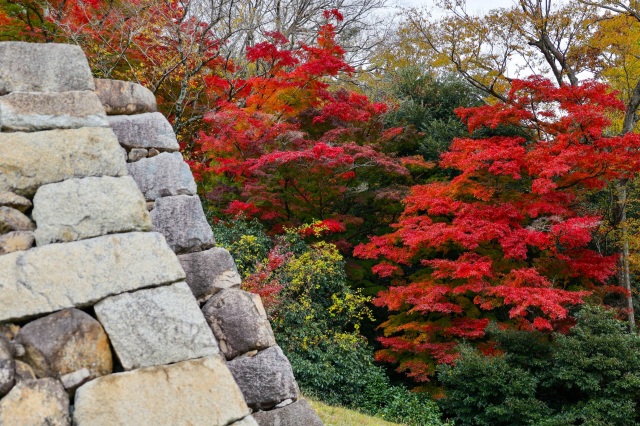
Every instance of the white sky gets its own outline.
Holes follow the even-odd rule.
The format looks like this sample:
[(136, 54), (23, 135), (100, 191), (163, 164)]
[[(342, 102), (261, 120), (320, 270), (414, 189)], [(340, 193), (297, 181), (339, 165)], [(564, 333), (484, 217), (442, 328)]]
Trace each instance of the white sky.
[[(514, 4), (514, 0), (467, 0), (467, 11), (471, 13), (481, 13), (494, 8), (503, 7), (509, 7)], [(436, 4), (434, 0), (398, 0), (399, 6), (412, 7), (421, 7), (423, 6), (432, 7)]]

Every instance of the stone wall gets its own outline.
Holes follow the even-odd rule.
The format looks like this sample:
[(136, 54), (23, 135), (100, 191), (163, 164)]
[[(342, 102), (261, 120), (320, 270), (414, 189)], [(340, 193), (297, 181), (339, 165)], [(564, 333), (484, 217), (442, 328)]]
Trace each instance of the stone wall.
[(259, 296), (240, 290), (241, 280), (229, 252), (218, 247), (205, 218), (192, 174), (180, 154), (177, 140), (167, 119), (157, 111), (154, 95), (142, 86), (128, 82), (93, 79), (83, 52), (77, 46), (7, 42), (0, 45), (0, 425), (245, 425), (322, 425), (320, 420), (301, 397), (289, 362), (277, 345)]

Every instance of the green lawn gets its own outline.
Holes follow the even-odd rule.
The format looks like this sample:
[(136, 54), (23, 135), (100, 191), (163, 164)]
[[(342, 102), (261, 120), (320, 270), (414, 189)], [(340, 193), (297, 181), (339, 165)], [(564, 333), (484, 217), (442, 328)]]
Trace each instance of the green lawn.
[(388, 422), (378, 418), (369, 416), (346, 408), (330, 406), (318, 401), (306, 398), (309, 403), (316, 411), (326, 426), (402, 426), (400, 424)]

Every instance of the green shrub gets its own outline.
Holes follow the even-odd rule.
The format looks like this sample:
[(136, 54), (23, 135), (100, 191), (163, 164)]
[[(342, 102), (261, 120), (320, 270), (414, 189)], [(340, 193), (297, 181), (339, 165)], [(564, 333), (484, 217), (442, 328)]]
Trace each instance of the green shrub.
[(640, 424), (640, 336), (627, 331), (627, 324), (614, 318), (614, 313), (600, 307), (584, 306), (576, 316), (577, 323), (567, 335), (556, 333), (550, 336), (532, 332), (490, 330), (490, 335), (504, 355), (489, 357), (469, 348), (463, 349), (455, 366), (439, 366), (438, 378), (445, 388), (446, 397), (439, 402), (445, 414), (455, 420), (456, 425), (534, 425), (555, 426), (578, 425), (614, 425), (627, 426)]
[(329, 404), (345, 406), (392, 421), (418, 426), (441, 425), (439, 408), (427, 395), (410, 393), (406, 388), (392, 384), (381, 366), (375, 364), (372, 350), (360, 333), (361, 323), (369, 318), (368, 299), (347, 285), (343, 259), (333, 245), (322, 242), (308, 243), (293, 229), (280, 236), (268, 237), (260, 223), (238, 220), (231, 223), (217, 222), (213, 227), (217, 243), (230, 251), (235, 259), (247, 290), (261, 294), (279, 344), (291, 362), (298, 383), (303, 392)]

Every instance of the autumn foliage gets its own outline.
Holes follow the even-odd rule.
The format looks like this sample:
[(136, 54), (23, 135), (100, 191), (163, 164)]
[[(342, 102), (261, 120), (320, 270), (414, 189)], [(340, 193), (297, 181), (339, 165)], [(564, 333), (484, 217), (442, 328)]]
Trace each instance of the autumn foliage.
[(381, 325), (385, 335), (379, 340), (385, 348), (378, 352), (378, 360), (398, 363), (398, 369), (419, 382), (427, 381), (435, 363), (451, 363), (456, 357), (455, 344), (462, 339), (476, 341), (484, 351), (491, 352), (491, 343), (482, 338), (490, 321), (518, 329), (547, 331), (564, 328), (570, 324), (569, 307), (582, 303), (589, 296), (602, 298), (606, 293), (624, 291), (606, 284), (615, 271), (617, 256), (603, 256), (589, 244), (601, 218), (584, 208), (584, 199), (590, 192), (600, 190), (613, 180), (633, 176), (640, 168), (638, 135), (608, 136), (604, 133), (611, 113), (624, 107), (602, 83), (590, 82), (577, 86), (557, 86), (539, 76), (525, 80), (514, 81), (506, 102), (472, 108), (460, 108), (456, 111), (472, 132), (482, 129), (507, 128), (519, 135), (456, 139), (441, 159), (440, 166), (457, 170), (457, 176), (450, 181), (414, 186), (405, 201), (405, 209), (391, 234), (371, 238), (370, 242), (355, 248), (358, 256), (380, 260), (374, 272), (390, 280), (390, 289), (379, 294), (374, 303), (389, 310), (392, 315)]
[[(269, 33), (270, 39), (247, 49), (247, 59), (256, 73), (245, 79), (228, 80), (215, 76), (208, 79), (209, 90), (220, 97), (213, 111), (204, 118), (207, 127), (197, 140), (190, 163), (198, 179), (202, 181), (206, 196), (221, 214), (259, 219), (275, 231), (280, 231), (285, 227), (300, 226), (319, 219), (332, 234), (363, 226), (365, 221), (362, 209), (385, 202), (385, 193), (382, 182), (405, 178), (411, 174), (403, 161), (385, 151), (386, 144), (403, 130), (398, 128), (384, 129), (383, 118), (388, 109), (385, 104), (371, 102), (365, 95), (344, 89), (330, 90), (331, 81), (352, 73), (352, 68), (345, 62), (343, 49), (336, 44), (333, 21), (343, 19), (338, 11), (325, 12), (327, 23), (321, 27), (314, 45), (301, 44), (290, 50), (288, 40), (278, 33)], [(424, 161), (413, 159), (428, 168)]]

